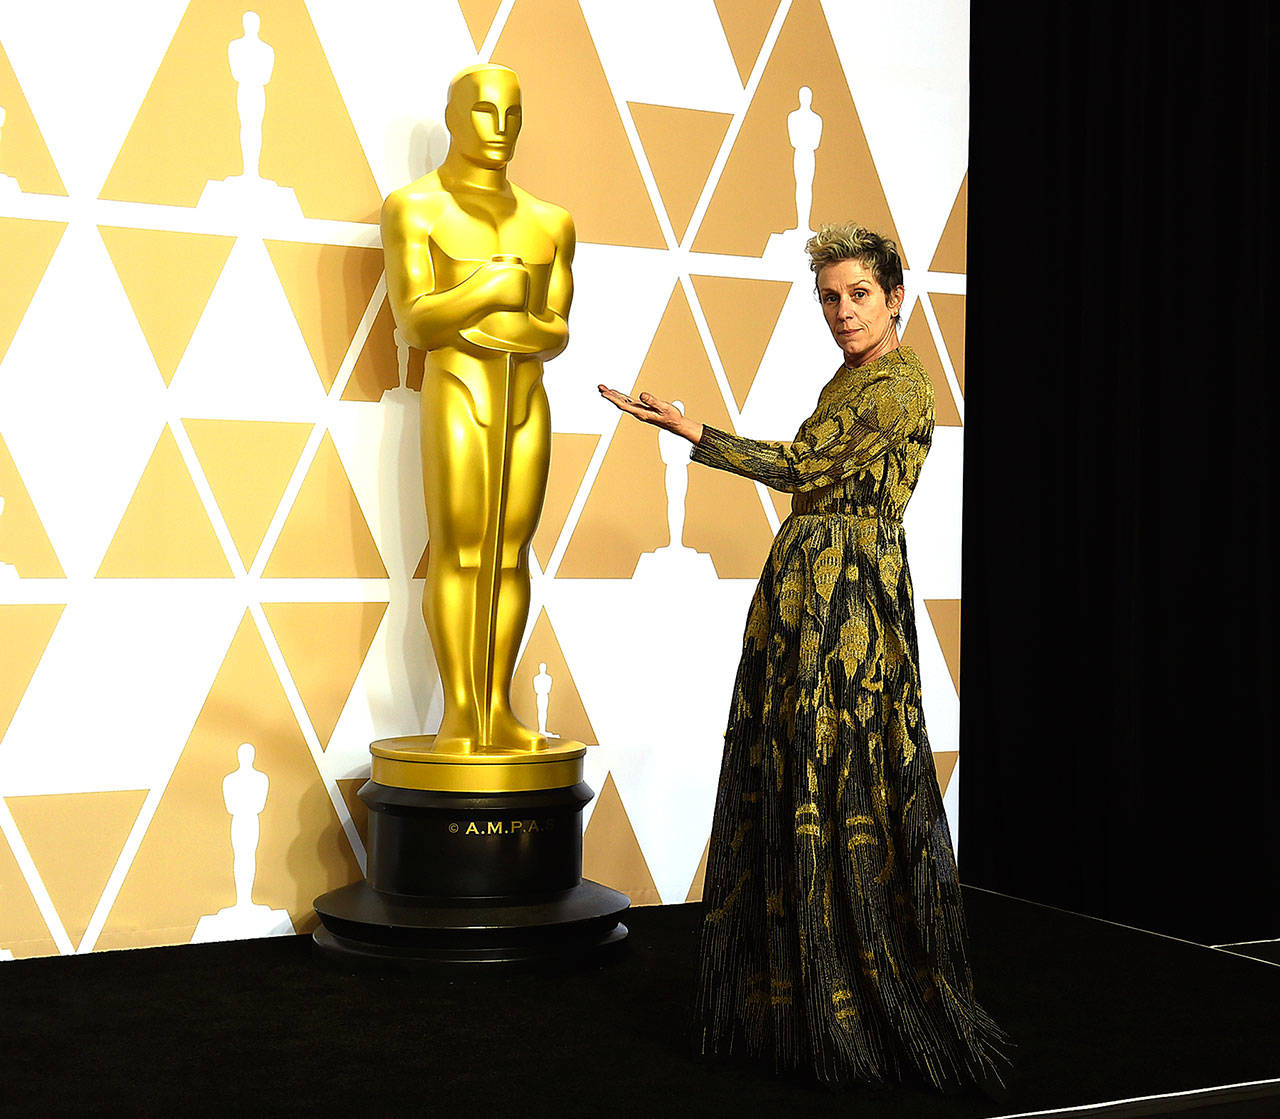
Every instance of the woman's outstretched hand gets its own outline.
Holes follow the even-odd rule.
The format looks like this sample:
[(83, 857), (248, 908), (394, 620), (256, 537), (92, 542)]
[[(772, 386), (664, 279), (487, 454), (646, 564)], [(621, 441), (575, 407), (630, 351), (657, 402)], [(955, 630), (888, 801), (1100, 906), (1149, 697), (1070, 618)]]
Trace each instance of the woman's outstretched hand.
[(695, 444), (701, 440), (703, 425), (689, 419), (674, 405), (646, 392), (635, 398), (601, 384), (598, 389), (602, 397), (621, 410), (643, 421), (683, 437)]

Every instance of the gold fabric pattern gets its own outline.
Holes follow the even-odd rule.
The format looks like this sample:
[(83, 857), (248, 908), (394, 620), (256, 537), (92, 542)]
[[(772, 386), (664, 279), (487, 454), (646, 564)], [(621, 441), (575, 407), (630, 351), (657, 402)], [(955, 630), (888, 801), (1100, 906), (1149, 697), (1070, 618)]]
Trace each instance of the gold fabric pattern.
[(922, 713), (915, 614), (902, 517), (931, 443), (934, 415), (932, 384), (915, 353), (904, 346), (858, 369), (839, 368), (792, 442), (751, 440), (706, 427), (692, 459), (793, 493), (793, 513), (782, 523), (751, 604), (731, 707), (707, 868), (696, 1021), (703, 1051), (739, 1050), (772, 1060), (778, 1069), (809, 1069), (819, 1080), (879, 1082), (916, 1074), (943, 1088), (999, 1076), (1005, 1065), (1003, 1034), (973, 998), (958, 878)]

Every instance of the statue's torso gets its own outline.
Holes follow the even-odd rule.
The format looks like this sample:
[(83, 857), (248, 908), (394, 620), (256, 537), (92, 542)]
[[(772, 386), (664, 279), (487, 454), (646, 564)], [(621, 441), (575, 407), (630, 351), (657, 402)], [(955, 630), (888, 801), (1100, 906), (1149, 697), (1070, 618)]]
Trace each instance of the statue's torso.
[(540, 348), (530, 324), (531, 315), (545, 315), (557, 243), (541, 219), (536, 201), (516, 190), (510, 198), (481, 192), (449, 192), (433, 174), (413, 186), (405, 246), (411, 255), (426, 253), (419, 267), (430, 268), (431, 290), (437, 294), (455, 288), (496, 257), (517, 257), (530, 277), (527, 310), (490, 312), (478, 321), (460, 328), (447, 344), (430, 350), (427, 357), (426, 376), (454, 377), (466, 387), (477, 422), (492, 423), (502, 395), (507, 395), (510, 421), (519, 425), (526, 418), (530, 395), (541, 386), (542, 363), (533, 356)]

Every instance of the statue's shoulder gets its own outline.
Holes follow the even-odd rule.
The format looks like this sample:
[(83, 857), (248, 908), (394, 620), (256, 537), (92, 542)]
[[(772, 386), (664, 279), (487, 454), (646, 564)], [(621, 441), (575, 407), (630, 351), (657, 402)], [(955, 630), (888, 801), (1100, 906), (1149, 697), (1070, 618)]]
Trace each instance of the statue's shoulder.
[(432, 172), (390, 193), (383, 202), (381, 217), (383, 228), (402, 228), (409, 225), (431, 224), (440, 211), (450, 200), (440, 181), (437, 173)]
[(559, 239), (564, 236), (574, 237), (574, 227), (572, 219), (568, 211), (559, 206), (536, 197), (514, 184), (510, 184), (519, 203), (537, 215), (539, 222)]

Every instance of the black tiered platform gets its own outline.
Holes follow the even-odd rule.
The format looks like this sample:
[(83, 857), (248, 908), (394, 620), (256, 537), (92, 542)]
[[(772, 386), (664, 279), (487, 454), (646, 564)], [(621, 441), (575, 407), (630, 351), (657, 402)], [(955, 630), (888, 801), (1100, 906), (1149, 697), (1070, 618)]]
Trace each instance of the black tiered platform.
[(582, 837), (581, 812), (593, 794), (585, 783), (549, 790), (485, 793), (427, 791), (382, 785), (370, 780), (358, 792), (370, 810), (367, 878), (316, 898), (315, 907), (322, 923), (313, 936), (319, 952), (346, 966), (430, 967), (462, 964), (575, 961), (620, 944), (628, 932), (621, 919), (630, 905), (626, 895), (581, 878)]

